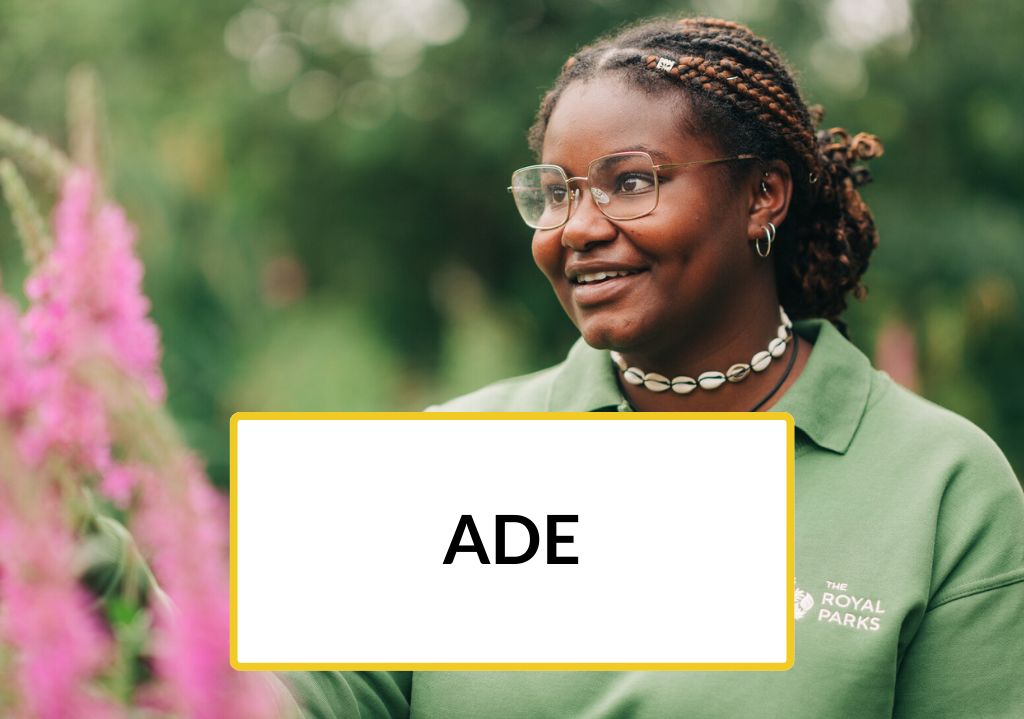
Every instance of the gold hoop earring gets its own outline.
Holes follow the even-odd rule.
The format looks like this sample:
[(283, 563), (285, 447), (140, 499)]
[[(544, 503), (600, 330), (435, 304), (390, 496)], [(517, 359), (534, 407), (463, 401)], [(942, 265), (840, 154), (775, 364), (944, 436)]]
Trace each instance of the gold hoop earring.
[[(765, 230), (765, 237), (755, 239), (754, 243), (757, 254), (763, 258), (767, 258), (770, 253), (772, 244), (777, 233), (776, 228), (773, 223), (769, 222), (767, 227), (763, 225), (759, 227)], [(763, 238), (767, 243), (765, 248), (762, 252), (762, 247), (761, 242)]]

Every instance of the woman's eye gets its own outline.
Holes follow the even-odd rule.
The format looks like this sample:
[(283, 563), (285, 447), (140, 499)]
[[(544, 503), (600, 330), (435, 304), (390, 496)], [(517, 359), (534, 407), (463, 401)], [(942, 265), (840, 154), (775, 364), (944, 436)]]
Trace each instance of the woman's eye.
[(560, 204), (565, 202), (567, 198), (567, 190), (565, 186), (559, 185), (550, 185), (546, 188), (545, 193), (548, 199), (548, 203), (554, 205)]
[(627, 194), (631, 194), (643, 192), (651, 190), (654, 186), (654, 178), (649, 175), (632, 174), (623, 176), (619, 179), (617, 192)]

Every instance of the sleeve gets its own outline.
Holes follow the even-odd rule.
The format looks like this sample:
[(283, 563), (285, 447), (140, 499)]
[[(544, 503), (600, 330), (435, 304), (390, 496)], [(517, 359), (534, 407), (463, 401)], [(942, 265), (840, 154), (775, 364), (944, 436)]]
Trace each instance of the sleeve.
[(953, 470), (942, 499), (936, 529), (931, 598), (915, 634), (899, 665), (893, 716), (897, 719), (950, 719), (957, 717), (1024, 719), (1024, 494), (1004, 457), (986, 436), (973, 446), (970, 459), (963, 459)]
[(960, 717), (1019, 719), (1024, 716), (1024, 570), (994, 580), (994, 586), (932, 608), (926, 614), (912, 644), (908, 649), (898, 675), (894, 717), (900, 719), (922, 718), (937, 719)]
[(277, 676), (284, 682), (300, 709), (302, 719), (408, 719), (412, 680), (412, 672), (367, 671), (363, 672), (313, 671), (307, 672), (278, 672)]

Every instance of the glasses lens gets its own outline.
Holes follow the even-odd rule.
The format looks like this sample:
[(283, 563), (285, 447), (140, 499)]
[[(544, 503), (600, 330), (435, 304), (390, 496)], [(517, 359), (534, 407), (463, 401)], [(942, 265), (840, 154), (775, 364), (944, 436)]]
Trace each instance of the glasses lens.
[(636, 218), (647, 214), (654, 210), (657, 203), (658, 191), (657, 179), (652, 159), (644, 153), (621, 153), (600, 158), (591, 163), (588, 173), (588, 182), (592, 196), (602, 212), (611, 219), (623, 220)]
[(521, 169), (514, 173), (512, 179), (512, 191), (517, 206), (525, 222), (534, 229), (549, 229), (561, 226), (568, 218), (570, 199), (565, 174), (559, 169), (554, 167), (537, 166)]

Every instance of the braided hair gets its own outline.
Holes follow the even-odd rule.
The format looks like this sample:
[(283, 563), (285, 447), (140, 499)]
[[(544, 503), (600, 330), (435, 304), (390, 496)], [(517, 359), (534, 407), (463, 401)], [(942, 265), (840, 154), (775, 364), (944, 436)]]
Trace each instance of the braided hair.
[[(685, 90), (691, 112), (684, 127), (690, 134), (713, 137), (726, 155), (754, 154), (767, 164), (777, 159), (788, 164), (793, 180), (793, 194), (787, 222), (778, 230), (774, 268), (781, 303), (793, 318), (827, 318), (846, 334), (845, 323), (840, 319), (849, 293), (862, 300), (867, 290), (860, 282), (879, 240), (872, 215), (856, 189), (872, 180), (867, 168), (854, 163), (882, 155), (883, 149), (877, 137), (866, 133), (851, 136), (840, 128), (816, 131), (824, 115), (820, 106), (806, 106), (791, 74), (778, 54), (743, 25), (715, 19), (689, 18), (677, 21), (665, 20), (637, 25), (582, 49), (565, 63), (556, 84), (545, 96), (529, 136), (531, 149), (540, 156), (548, 121), (564, 89), (574, 82), (613, 71), (648, 92), (657, 93), (674, 86)], [(746, 172), (749, 168), (737, 167), (734, 172)]]

